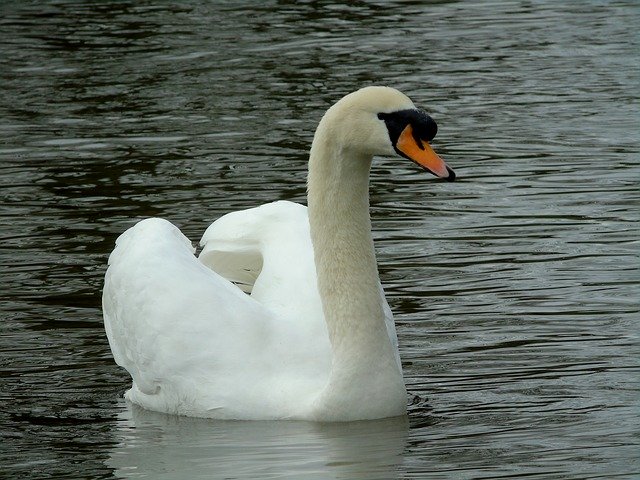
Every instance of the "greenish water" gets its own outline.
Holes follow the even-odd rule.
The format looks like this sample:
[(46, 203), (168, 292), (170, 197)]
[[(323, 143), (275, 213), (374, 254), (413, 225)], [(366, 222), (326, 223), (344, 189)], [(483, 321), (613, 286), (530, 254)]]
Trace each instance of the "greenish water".
[[(72, 1), (14, 2), (0, 4), (0, 217), (1, 223), (0, 470), (6, 478), (434, 478), (457, 479), (522, 478), (546, 479), (637, 478), (640, 404), (639, 119), (638, 4), (634, 2), (352, 2), (230, 2), (154, 3), (105, 0), (85, 3)], [(338, 425), (289, 422), (220, 422), (171, 417), (132, 409), (120, 397), (131, 381), (113, 362), (102, 326), (100, 298), (106, 259), (118, 234), (147, 215), (169, 218), (195, 241), (211, 221), (229, 211), (279, 199), (304, 202), (307, 150), (322, 112), (345, 93), (368, 84), (386, 84), (404, 90), (440, 124), (434, 146), (457, 172), (460, 182), (442, 183), (398, 159), (377, 159), (372, 174), (372, 215), (381, 276), (396, 319), (406, 382), (416, 400), (408, 419)]]

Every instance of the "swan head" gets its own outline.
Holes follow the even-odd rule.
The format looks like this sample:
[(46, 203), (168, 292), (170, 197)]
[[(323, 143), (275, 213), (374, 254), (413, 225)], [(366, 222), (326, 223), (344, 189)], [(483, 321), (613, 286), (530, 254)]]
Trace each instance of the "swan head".
[(320, 123), (319, 130), (329, 130), (329, 135), (345, 149), (352, 150), (370, 158), (375, 155), (387, 156), (392, 155), (399, 155), (412, 161), (436, 176), (452, 182), (456, 177), (454, 172), (431, 148), (430, 143), (437, 133), (437, 123), (422, 110), (417, 108), (407, 96), (399, 91), (390, 87), (372, 86), (363, 88), (345, 96), (329, 109)]

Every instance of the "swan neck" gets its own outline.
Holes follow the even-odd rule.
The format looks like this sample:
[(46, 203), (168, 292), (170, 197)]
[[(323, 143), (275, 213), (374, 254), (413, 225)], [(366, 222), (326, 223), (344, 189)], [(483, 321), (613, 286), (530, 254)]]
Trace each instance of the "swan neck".
[(342, 361), (351, 363), (377, 362), (380, 357), (393, 354), (385, 324), (384, 309), (371, 230), (369, 210), (369, 173), (373, 157), (352, 152), (331, 140), (334, 136), (322, 131), (322, 121), (311, 148), (308, 183), (308, 203), (311, 234), (317, 273), (318, 285), (333, 351), (334, 369)]

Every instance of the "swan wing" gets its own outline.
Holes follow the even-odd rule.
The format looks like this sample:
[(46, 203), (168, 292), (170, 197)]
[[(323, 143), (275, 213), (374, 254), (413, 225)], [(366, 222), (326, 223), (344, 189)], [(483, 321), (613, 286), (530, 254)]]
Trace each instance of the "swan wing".
[[(303, 342), (302, 347), (310, 351), (320, 350), (315, 358), (330, 358), (330, 345), (317, 284), (317, 277), (309, 228), (308, 212), (306, 207), (289, 201), (278, 201), (254, 208), (230, 213), (215, 221), (207, 230), (201, 239), (202, 251), (199, 257), (200, 261), (223, 276), (284, 317), (293, 315), (300, 328), (306, 328), (307, 338), (313, 340), (308, 344)], [(380, 284), (380, 292), (388, 334), (399, 366), (398, 342), (393, 315)]]
[(250, 209), (230, 213), (215, 221), (205, 232), (201, 241), (203, 248), (199, 258), (202, 263), (239, 286), (243, 290), (251, 293), (251, 297), (277, 314), (279, 318), (290, 319), (298, 324), (316, 328), (328, 338), (317, 282), (317, 278), (306, 207), (289, 201), (278, 201)]
[[(288, 335), (295, 335), (295, 331), (287, 333), (269, 310), (196, 259), (189, 241), (172, 223), (159, 219), (146, 219), (122, 234), (109, 260), (103, 296), (105, 328), (115, 360), (131, 374), (134, 384), (127, 396), (134, 402), (155, 410), (201, 416), (216, 410), (224, 410), (215, 416), (244, 416), (254, 403), (269, 405), (268, 378), (274, 383), (286, 376), (290, 389), (295, 389), (296, 368), (292, 362), (282, 366), (280, 347), (288, 343)], [(272, 404), (282, 400), (274, 398)]]

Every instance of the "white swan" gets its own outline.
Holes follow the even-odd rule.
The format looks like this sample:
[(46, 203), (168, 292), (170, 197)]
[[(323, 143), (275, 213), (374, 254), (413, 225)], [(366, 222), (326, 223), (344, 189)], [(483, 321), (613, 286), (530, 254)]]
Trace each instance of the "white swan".
[(453, 181), (455, 175), (427, 144), (437, 131), (436, 123), (399, 91), (386, 87), (367, 87), (345, 96), (326, 112), (316, 131), (310, 154), (308, 184), (308, 207), (282, 201), (223, 216), (209, 227), (202, 238), (203, 252), (196, 258), (190, 241), (173, 225), (162, 219), (144, 219), (120, 236), (110, 257), (103, 295), (105, 328), (115, 360), (131, 374), (134, 383), (124, 396), (134, 403), (151, 410), (182, 415), (228, 419), (302, 419), (324, 421), (345, 421), (405, 415), (407, 401), (393, 320), (378, 278), (369, 213), (368, 178), (373, 155), (398, 154), (414, 161), (438, 176)]

